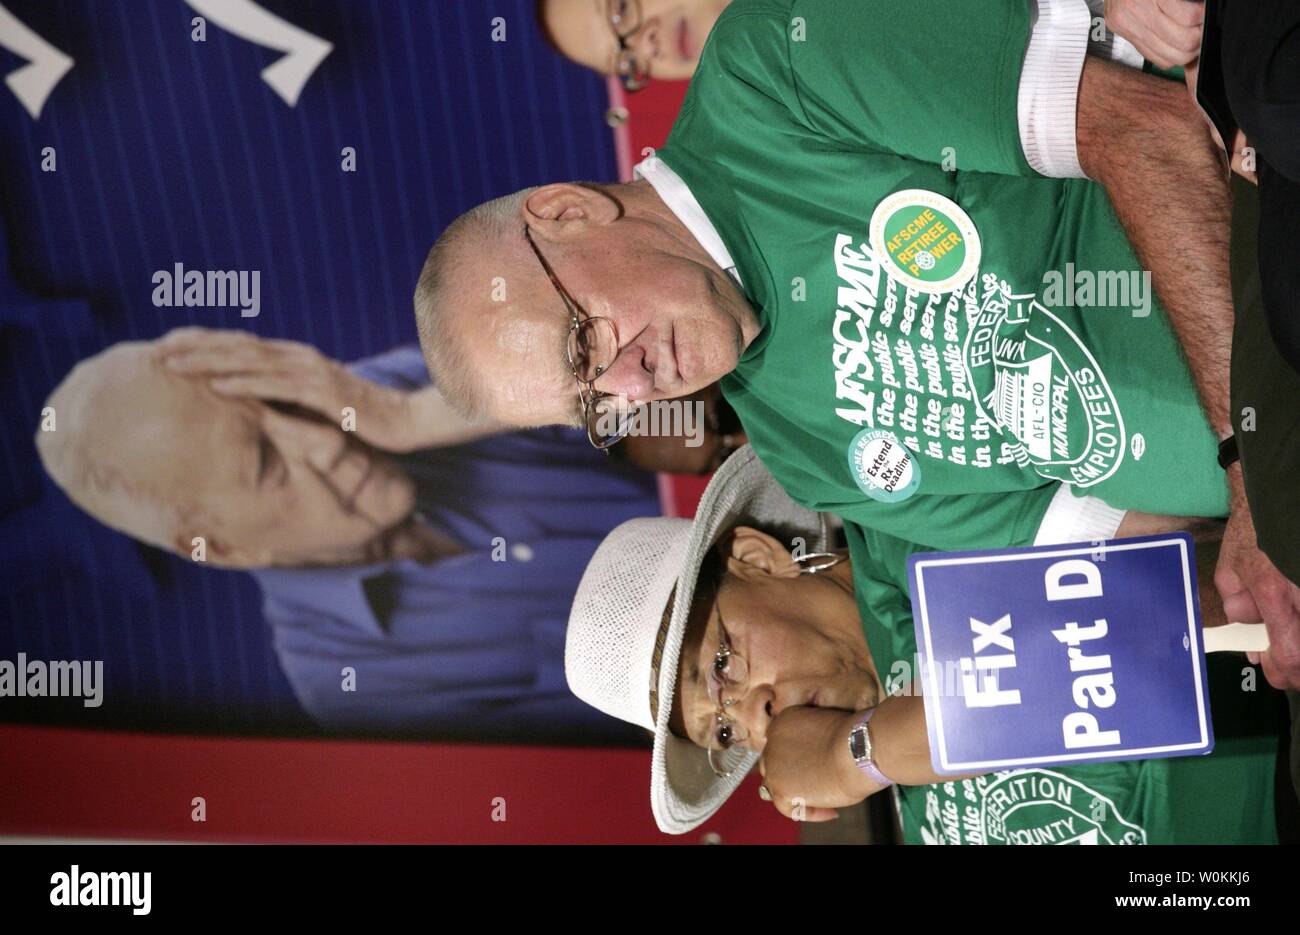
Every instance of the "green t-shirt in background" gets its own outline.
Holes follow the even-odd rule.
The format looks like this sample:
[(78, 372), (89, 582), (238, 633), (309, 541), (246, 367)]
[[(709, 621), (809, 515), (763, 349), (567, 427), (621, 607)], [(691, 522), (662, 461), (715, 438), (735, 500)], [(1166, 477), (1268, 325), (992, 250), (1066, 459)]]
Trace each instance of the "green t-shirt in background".
[[(1278, 745), (1279, 697), (1256, 673), (1245, 690), (1241, 656), (1210, 656), (1208, 671), (1216, 747), (1211, 755), (1003, 771), (968, 780), (897, 788), (900, 817), (906, 843), (1003, 844), (1122, 844), (1277, 843), (1274, 786)], [(887, 691), (904, 691), (919, 676), (906, 566), (911, 553), (931, 550), (849, 523), (844, 526), (853, 564), (855, 594), (868, 644)]]
[(763, 329), (722, 385), (761, 459), (796, 501), (891, 534), (951, 550), (1031, 543), (1059, 480), (1118, 508), (1184, 515), (1227, 515), (1227, 494), (1215, 447), (1175, 336), (1145, 279), (1102, 189), (1088, 180), (1050, 180), (1035, 175), (1021, 153), (1016, 96), (1030, 26), (1028, 4), (1015, 0), (948, 0), (919, 10), (877, 0), (735, 0), (714, 28), (676, 125), (659, 158), (685, 181), (728, 248)]

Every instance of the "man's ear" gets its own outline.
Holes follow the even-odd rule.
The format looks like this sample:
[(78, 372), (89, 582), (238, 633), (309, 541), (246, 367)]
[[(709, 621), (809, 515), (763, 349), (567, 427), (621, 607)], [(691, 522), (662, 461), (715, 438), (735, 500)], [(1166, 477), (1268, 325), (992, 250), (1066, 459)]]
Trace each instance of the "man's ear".
[(616, 201), (598, 189), (569, 183), (557, 183), (540, 187), (532, 192), (525, 200), (522, 207), (523, 219), (535, 235), (552, 242), (565, 242), (593, 227), (604, 226), (618, 219), (622, 210)]
[(794, 562), (789, 551), (781, 542), (764, 532), (745, 526), (737, 526), (720, 540), (717, 546), (724, 561), (728, 573), (746, 580), (762, 577), (794, 578), (800, 574), (799, 566)]

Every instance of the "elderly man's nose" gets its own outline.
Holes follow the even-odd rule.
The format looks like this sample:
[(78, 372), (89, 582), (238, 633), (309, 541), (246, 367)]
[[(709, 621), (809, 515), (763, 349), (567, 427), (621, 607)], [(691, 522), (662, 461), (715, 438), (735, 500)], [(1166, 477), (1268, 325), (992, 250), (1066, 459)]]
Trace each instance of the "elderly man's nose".
[(605, 392), (616, 394), (622, 393), (630, 399), (643, 399), (652, 391), (654, 383), (653, 372), (647, 368), (645, 349), (638, 344), (632, 344), (623, 348), (610, 368), (597, 383), (598, 388)]

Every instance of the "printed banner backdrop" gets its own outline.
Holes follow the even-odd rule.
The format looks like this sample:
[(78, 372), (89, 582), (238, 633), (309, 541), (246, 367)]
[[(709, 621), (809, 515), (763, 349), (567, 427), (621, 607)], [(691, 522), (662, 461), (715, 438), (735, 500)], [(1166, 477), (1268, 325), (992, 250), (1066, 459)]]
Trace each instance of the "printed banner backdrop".
[[(85, 709), (77, 699), (4, 701), (4, 719), (102, 726), (255, 732), (311, 729), (276, 662), (253, 580), (243, 573), (201, 569), (106, 529), (74, 507), (43, 473), (32, 444), (43, 400), (75, 363), (118, 341), (153, 338), (177, 326), (201, 325), (306, 341), (338, 360), (352, 361), (415, 340), (410, 294), (430, 242), (454, 216), (486, 198), (555, 179), (613, 180), (616, 173), (604, 81), (556, 56), (537, 33), (531, 0), (434, 0), (430, 2), (257, 0), (264, 9), (333, 45), (290, 105), (261, 75), (284, 54), (240, 37), (209, 16), (204, 42), (192, 40), (194, 8), (179, 0), (4, 0), (13, 17), (74, 62), (46, 99), (38, 120), (8, 87), (0, 87), (0, 383), (4, 398), (0, 476), (0, 658), (102, 659), (111, 705)], [(239, 308), (156, 307), (152, 276), (179, 263), (188, 269), (259, 270), (259, 314), (245, 318)], [(7, 30), (0, 68), (7, 76), (28, 62)], [(495, 17), (504, 18), (505, 41), (493, 42)]]

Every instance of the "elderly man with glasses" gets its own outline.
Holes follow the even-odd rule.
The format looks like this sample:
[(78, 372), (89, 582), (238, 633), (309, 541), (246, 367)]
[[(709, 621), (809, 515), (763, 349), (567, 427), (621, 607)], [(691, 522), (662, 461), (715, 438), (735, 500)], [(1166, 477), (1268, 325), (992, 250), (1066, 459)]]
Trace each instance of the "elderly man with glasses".
[(900, 539), (950, 550), (1110, 538), (1126, 509), (1164, 515), (1229, 517), (1215, 578), (1233, 619), (1266, 621), (1274, 647), (1263, 661), (1274, 686), (1300, 685), (1300, 596), (1257, 547), (1239, 470), (1219, 447), (1232, 432), (1227, 381), (1233, 312), (1228, 273), (1228, 186), (1216, 152), (1182, 85), (1128, 66), (1137, 53), (1118, 39), (1091, 48), (1090, 11), (1084, 0), (952, 0), (917, 16), (883, 0), (736, 0), (718, 19), (671, 137), (625, 185), (549, 184), (481, 204), (451, 224), (431, 250), (414, 295), (417, 324), (431, 371), (453, 405), (515, 425), (583, 424), (606, 396), (640, 403), (682, 396), (719, 380), (758, 455), (797, 502)]

